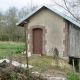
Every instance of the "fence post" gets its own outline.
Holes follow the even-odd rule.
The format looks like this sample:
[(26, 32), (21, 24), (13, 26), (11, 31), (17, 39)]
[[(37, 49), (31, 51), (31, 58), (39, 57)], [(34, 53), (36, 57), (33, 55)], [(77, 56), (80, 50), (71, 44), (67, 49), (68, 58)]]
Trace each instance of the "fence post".
[(73, 71), (74, 73), (75, 71), (74, 60), (75, 59), (72, 59)]
[(27, 75), (29, 75), (29, 71), (28, 60), (28, 51), (27, 53), (28, 49), (28, 41), (27, 43), (28, 37), (28, 31), (27, 33), (28, 29), (28, 24), (25, 20), (24, 24), (25, 34), (25, 42), (26, 52), (26, 56), (27, 68)]
[(80, 59), (78, 59), (79, 67), (79, 74), (80, 72)]

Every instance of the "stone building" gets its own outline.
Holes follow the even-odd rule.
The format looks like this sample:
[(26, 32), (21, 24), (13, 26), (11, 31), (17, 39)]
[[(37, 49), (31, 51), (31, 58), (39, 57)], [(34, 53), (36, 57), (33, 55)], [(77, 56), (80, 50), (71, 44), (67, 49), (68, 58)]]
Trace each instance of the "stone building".
[(42, 6), (33, 11), (29, 14), (23, 19), (19, 21), (16, 25), (18, 26), (25, 27), (26, 31), (26, 37), (28, 45), (27, 44), (28, 53), (35, 54), (39, 54), (48, 56), (52, 56), (53, 55), (53, 51), (50, 50), (54, 50), (55, 46), (58, 49), (60, 57), (67, 57), (76, 58), (80, 58), (80, 24), (74, 20), (60, 12), (59, 12), (53, 8), (49, 6)]

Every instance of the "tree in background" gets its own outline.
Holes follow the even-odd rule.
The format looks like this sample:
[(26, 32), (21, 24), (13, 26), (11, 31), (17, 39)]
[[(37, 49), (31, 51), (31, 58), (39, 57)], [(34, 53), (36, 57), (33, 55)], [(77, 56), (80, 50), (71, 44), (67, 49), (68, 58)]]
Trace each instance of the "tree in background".
[(27, 3), (27, 6), (22, 7), (18, 12), (18, 20), (22, 19), (23, 18), (29, 14), (31, 12), (37, 8), (38, 7), (35, 3), (34, 5), (34, 2), (31, 0)]
[(18, 21), (17, 17), (16, 13), (17, 15), (17, 9), (14, 7), (10, 8), (5, 14), (5, 19), (4, 20), (6, 24), (5, 31), (8, 36), (9, 41), (12, 41), (14, 38), (14, 33), (17, 27), (16, 26), (16, 22)]
[(17, 8), (13, 7), (9, 8), (4, 14), (0, 12), (0, 40), (5, 41), (24, 41), (25, 37), (24, 39), (25, 36), (24, 35), (24, 29), (25, 28), (16, 26), (16, 23), (26, 16), (32, 11), (37, 8), (37, 6), (33, 6), (33, 3), (29, 4), (31, 3), (27, 4), (30, 5), (22, 8), (23, 9), (18, 10)]
[[(0, 14), (0, 40), (2, 41), (4, 39), (2, 38), (6, 39), (5, 28), (6, 25), (4, 19), (4, 15), (1, 11)], [(4, 37), (5, 35), (5, 38)]]
[(67, 15), (71, 17), (77, 21), (80, 22), (80, 7), (79, 9), (80, 5), (80, 0), (61, 0), (55, 1), (57, 0), (50, 0), (52, 1), (54, 5), (52, 6), (56, 5), (55, 8), (58, 7), (59, 10)]
[(19, 10), (18, 13), (18, 20), (22, 19), (23, 18), (29, 14), (29, 12), (28, 7), (25, 6)]

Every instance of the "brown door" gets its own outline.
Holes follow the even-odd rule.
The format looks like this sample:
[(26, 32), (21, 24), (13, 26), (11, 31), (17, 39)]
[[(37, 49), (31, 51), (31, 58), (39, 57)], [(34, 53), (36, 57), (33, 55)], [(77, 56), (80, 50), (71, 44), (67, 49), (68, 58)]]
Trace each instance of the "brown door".
[(39, 28), (35, 28), (34, 30), (33, 28), (33, 54), (42, 54), (42, 36), (43, 30)]

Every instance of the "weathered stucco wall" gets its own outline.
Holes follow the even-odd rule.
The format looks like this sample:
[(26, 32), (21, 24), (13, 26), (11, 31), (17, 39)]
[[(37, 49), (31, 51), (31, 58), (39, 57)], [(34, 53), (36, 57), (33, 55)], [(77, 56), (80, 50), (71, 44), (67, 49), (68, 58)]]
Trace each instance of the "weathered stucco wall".
[[(63, 44), (63, 40), (65, 39), (65, 35), (63, 31), (63, 30), (65, 27), (65, 23), (63, 19), (63, 18), (58, 15), (47, 9), (43, 9), (41, 10), (35, 14), (30, 18), (30, 21), (28, 25), (28, 29), (30, 29), (31, 26), (40, 25), (45, 26), (47, 30), (46, 34), (45, 35), (46, 43), (45, 47), (46, 55), (53, 55), (51, 48), (52, 49), (53, 48), (54, 50), (55, 47), (58, 48), (60, 56), (63, 57), (63, 51), (65, 50), (65, 46)], [(28, 35), (28, 40), (30, 37), (30, 35)], [(28, 47), (30, 45), (29, 43)]]

